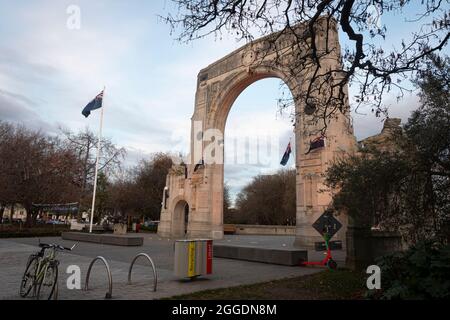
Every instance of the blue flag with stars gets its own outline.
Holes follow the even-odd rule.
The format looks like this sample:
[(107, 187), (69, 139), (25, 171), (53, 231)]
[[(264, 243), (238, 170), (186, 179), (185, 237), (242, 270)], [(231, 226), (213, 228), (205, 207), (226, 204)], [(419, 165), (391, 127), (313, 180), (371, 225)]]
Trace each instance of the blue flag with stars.
[(91, 111), (102, 108), (103, 98), (104, 91), (103, 91), (95, 97), (83, 110), (82, 113), (87, 119), (91, 113)]
[(291, 152), (292, 152), (291, 145), (290, 141), (289, 143), (286, 150), (280, 163), (282, 166), (286, 166), (289, 160)]

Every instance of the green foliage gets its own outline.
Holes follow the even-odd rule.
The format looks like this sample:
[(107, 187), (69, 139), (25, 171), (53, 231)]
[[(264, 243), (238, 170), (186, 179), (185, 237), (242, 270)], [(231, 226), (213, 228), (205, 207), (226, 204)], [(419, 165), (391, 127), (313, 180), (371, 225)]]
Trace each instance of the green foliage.
[(107, 213), (108, 210), (107, 210), (109, 198), (109, 190), (110, 182), (109, 184), (108, 178), (104, 172), (100, 172), (98, 175), (97, 187), (96, 198), (96, 215), (98, 216), (102, 216)]
[(276, 174), (270, 175), (258, 175), (237, 195), (236, 204), (236, 212), (233, 214), (235, 223), (269, 225), (287, 225), (295, 223), (295, 207), (296, 203), (295, 194), (295, 179), (296, 177), (295, 170), (279, 170)]
[(69, 226), (65, 225), (48, 225), (36, 227), (28, 228), (21, 228), (17, 226), (10, 226), (0, 225), (0, 238), (23, 238), (46, 237), (52, 237), (61, 236), (61, 233), (64, 232), (69, 231)]
[(223, 209), (224, 223), (233, 223), (233, 215), (231, 207), (230, 187), (225, 181), (224, 185), (223, 196)]
[(333, 197), (333, 202), (334, 206), (337, 211), (343, 211), (350, 215), (360, 225), (373, 225), (388, 220), (389, 216), (397, 214), (399, 209), (399, 204), (396, 200), (395, 193), (400, 187), (409, 172), (408, 162), (399, 154), (388, 152), (382, 152), (372, 151), (374, 152), (357, 155), (336, 162), (327, 172), (326, 183), (331, 188), (341, 190)]
[(417, 244), (405, 252), (392, 254), (381, 258), (377, 261), (377, 265), (381, 267), (381, 281), (382, 291), (373, 295), (374, 291), (371, 291), (367, 296), (383, 299), (450, 299), (450, 246), (437, 245), (437, 244), (429, 241), (425, 241)]
[(360, 154), (336, 161), (328, 171), (326, 177), (326, 185), (338, 191), (332, 199), (335, 210), (348, 213), (356, 224), (370, 226), (376, 225), (386, 230), (400, 230), (405, 238), (413, 243), (424, 240), (431, 239), (444, 243), (448, 241), (450, 221), (450, 128), (449, 77), (450, 71), (448, 58), (443, 59), (433, 56), (427, 62), (425, 71), (420, 72), (416, 83), (420, 90), (419, 94), (421, 105), (411, 116), (404, 127), (403, 134), (393, 134), (374, 147), (366, 149)]
[(172, 161), (169, 154), (161, 153), (156, 153), (148, 160), (143, 160), (136, 166), (129, 170), (125, 176), (115, 181), (110, 187), (109, 194), (110, 206), (114, 208), (116, 212), (123, 216), (131, 214), (142, 215), (156, 221), (160, 216), (161, 207), (162, 191), (166, 182), (166, 177), (172, 165)]
[(142, 160), (140, 164), (136, 167), (135, 172), (136, 176), (135, 181), (135, 186), (136, 194), (133, 195), (138, 202), (138, 206), (134, 208), (136, 213), (138, 212), (154, 220), (158, 219), (160, 214), (161, 208), (162, 190), (164, 189), (166, 182), (166, 177), (172, 165), (172, 161), (170, 155), (163, 153), (157, 153), (152, 155), (151, 160)]
[(156, 233), (157, 231), (157, 227), (158, 229), (157, 225), (152, 225), (146, 226), (142, 225), (141, 228), (142, 231), (148, 231), (146, 232)]

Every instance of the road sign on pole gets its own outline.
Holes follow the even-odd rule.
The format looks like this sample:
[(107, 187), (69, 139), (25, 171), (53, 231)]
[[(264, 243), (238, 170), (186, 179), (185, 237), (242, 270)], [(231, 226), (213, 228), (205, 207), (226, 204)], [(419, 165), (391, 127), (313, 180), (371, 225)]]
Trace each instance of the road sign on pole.
[(332, 210), (326, 210), (316, 221), (313, 225), (314, 229), (316, 229), (323, 237), (326, 232), (330, 240), (340, 229), (341, 229), (342, 225), (334, 216)]

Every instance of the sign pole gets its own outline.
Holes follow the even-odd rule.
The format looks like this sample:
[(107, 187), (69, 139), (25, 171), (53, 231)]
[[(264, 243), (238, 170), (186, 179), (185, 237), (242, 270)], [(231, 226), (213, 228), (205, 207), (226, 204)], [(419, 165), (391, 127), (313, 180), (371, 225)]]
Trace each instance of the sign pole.
[(100, 125), (98, 137), (98, 141), (97, 154), (95, 170), (94, 185), (93, 195), (92, 202), (91, 212), (89, 233), (92, 233), (93, 227), (93, 221), (95, 209), (96, 192), (97, 188), (98, 170), (99, 165), (99, 161), (101, 154), (101, 149), (102, 129), (103, 125), (104, 109), (104, 100), (105, 90), (105, 86), (103, 92), (102, 104), (100, 120)]

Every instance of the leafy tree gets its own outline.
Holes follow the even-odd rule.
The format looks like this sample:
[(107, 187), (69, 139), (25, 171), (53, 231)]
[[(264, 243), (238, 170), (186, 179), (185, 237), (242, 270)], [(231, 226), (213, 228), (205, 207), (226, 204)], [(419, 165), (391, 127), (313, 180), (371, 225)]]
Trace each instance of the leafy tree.
[[(337, 212), (344, 212), (354, 219), (355, 224), (369, 227), (382, 224), (389, 221), (391, 216), (396, 216), (400, 214), (401, 204), (397, 196), (401, 186), (408, 174), (409, 166), (406, 160), (399, 153), (393, 152), (379, 152), (375, 150), (367, 152), (336, 161), (327, 171), (326, 184), (333, 189), (339, 191), (333, 198), (333, 205)], [(390, 223), (386, 223), (386, 227), (393, 226)]]
[(76, 184), (76, 178), (80, 171), (80, 165), (74, 152), (58, 139), (47, 136), (38, 131), (26, 130), (25, 127), (2, 124), (2, 134), (0, 142), (0, 171), (1, 201), (5, 204), (21, 204), (27, 212), (27, 225), (34, 224), (38, 212), (32, 204), (74, 202), (79, 196), (79, 190)]
[(100, 172), (98, 176), (96, 195), (96, 206), (95, 213), (100, 221), (103, 216), (104, 216), (110, 213), (109, 206), (110, 202), (109, 200), (110, 196), (109, 192), (110, 184), (106, 175), (104, 172)]
[(450, 299), (450, 280), (448, 276), (450, 269), (450, 245), (444, 246), (429, 241), (425, 241), (413, 246), (406, 251), (385, 256), (378, 259), (377, 264), (381, 269), (382, 273), (382, 289), (366, 293), (368, 297), (388, 300), (395, 299), (413, 300), (424, 299)]
[(416, 83), (420, 90), (421, 106), (412, 115), (404, 127), (404, 135), (396, 140), (396, 147), (383, 151), (369, 149), (358, 155), (337, 161), (327, 172), (326, 182), (328, 186), (338, 191), (333, 199), (334, 209), (346, 212), (359, 224), (369, 226), (378, 225), (386, 229), (402, 230), (405, 236), (413, 242), (429, 239), (437, 240), (443, 242), (448, 241), (450, 217), (450, 113), (448, 71), (448, 58), (443, 59), (433, 56), (428, 60), (427, 69), (419, 74)]
[(235, 219), (241, 223), (267, 225), (281, 225), (292, 224), (295, 220), (296, 213), (295, 208), (296, 204), (295, 199), (295, 170), (281, 170), (273, 175), (261, 175), (254, 177), (252, 182), (245, 186), (241, 192), (237, 195)]
[(139, 192), (134, 179), (133, 174), (135, 173), (129, 172), (126, 178), (122, 178), (116, 179), (109, 189), (109, 199), (111, 207), (114, 208), (114, 215), (123, 219), (129, 214), (134, 214), (139, 206), (140, 205), (139, 200), (136, 196)]
[(423, 214), (430, 219), (434, 225), (434, 229), (443, 229), (447, 231), (447, 236), (450, 236), (450, 163), (450, 57), (442, 58), (433, 54), (427, 62), (427, 68), (421, 71), (415, 82), (420, 89), (419, 95), (421, 104), (418, 110), (414, 111), (404, 129), (408, 138), (415, 147), (416, 163), (424, 177), (424, 195), (423, 202), (424, 210)]
[(230, 216), (231, 199), (230, 194), (230, 188), (228, 184), (226, 183), (224, 183), (224, 188), (223, 195), (224, 193), (223, 210), (224, 222), (227, 223), (232, 219)]
[(15, 192), (12, 177), (12, 173), (11, 160), (9, 151), (10, 143), (14, 131), (14, 127), (11, 124), (0, 121), (0, 222), (3, 218), (4, 211), (7, 205), (12, 204), (11, 201), (14, 197)]
[(150, 160), (143, 160), (136, 166), (128, 171), (126, 176), (117, 179), (111, 186), (110, 197), (111, 204), (120, 215), (125, 216), (131, 214), (140, 214), (155, 220), (159, 218), (161, 209), (162, 191), (165, 187), (167, 174), (172, 165), (171, 157), (167, 154), (161, 153), (157, 153), (152, 156)]
[(172, 167), (172, 160), (169, 155), (162, 153), (157, 153), (152, 156), (151, 161), (142, 160), (136, 169), (136, 182), (138, 190), (140, 191), (138, 197), (140, 200), (140, 205), (139, 209), (142, 214), (154, 220), (158, 220), (161, 210), (162, 191), (166, 184), (166, 177), (170, 168)]
[[(79, 201), (83, 210), (91, 207), (92, 195), (94, 180), (96, 160), (98, 149), (98, 136), (88, 129), (75, 133), (69, 130), (60, 128), (67, 146), (77, 154), (78, 159), (82, 164), (82, 170), (78, 179), (81, 191)], [(117, 147), (109, 138), (102, 138), (101, 145), (101, 155), (99, 161), (99, 172), (111, 176), (120, 171), (122, 161), (126, 154), (125, 149)], [(81, 217), (82, 210), (79, 213), (79, 219)]]

